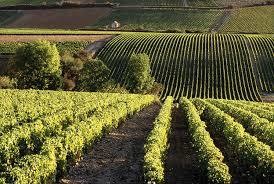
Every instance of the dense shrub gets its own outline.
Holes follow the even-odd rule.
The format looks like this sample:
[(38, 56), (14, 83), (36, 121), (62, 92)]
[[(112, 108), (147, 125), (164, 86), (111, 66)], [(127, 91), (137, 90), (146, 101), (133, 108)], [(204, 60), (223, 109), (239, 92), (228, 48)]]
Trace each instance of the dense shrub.
[(108, 68), (102, 61), (97, 59), (92, 59), (94, 60), (88, 60), (84, 65), (82, 70), (81, 71), (77, 85), (78, 86), (77, 88), (82, 91), (92, 91), (92, 92), (101, 90), (106, 87), (107, 84), (108, 86), (109, 80), (110, 71)]
[(68, 52), (66, 52), (62, 55), (61, 60), (62, 76), (64, 80), (64, 90), (72, 90), (75, 88), (77, 79), (79, 78), (80, 74), (80, 72), (83, 68), (84, 62), (78, 57), (74, 57)]
[(36, 41), (38, 42), (29, 43), (19, 48), (16, 52), (15, 59), (15, 63), (17, 70), (18, 87), (21, 88), (47, 89), (58, 89), (61, 84), (60, 58), (59, 53), (55, 45), (47, 41)]
[(130, 91), (130, 92), (139, 93), (145, 93), (150, 90), (153, 86), (154, 82), (154, 78), (152, 77), (150, 73), (151, 73), (150, 64), (150, 60), (147, 54), (141, 53), (143, 54), (132, 54), (132, 55), (129, 60), (128, 67), (128, 71), (127, 80), (128, 84), (127, 86)]
[(113, 93), (117, 93), (126, 94), (130, 92), (125, 88), (119, 84), (114, 81), (115, 80), (110, 79), (104, 86), (100, 91), (100, 92)]

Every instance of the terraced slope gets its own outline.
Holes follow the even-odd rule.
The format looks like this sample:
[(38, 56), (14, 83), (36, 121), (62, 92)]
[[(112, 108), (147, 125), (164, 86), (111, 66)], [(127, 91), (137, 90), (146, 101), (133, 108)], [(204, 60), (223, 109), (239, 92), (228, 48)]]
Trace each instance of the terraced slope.
[(260, 101), (259, 91), (273, 91), (273, 59), (274, 39), (269, 37), (255, 36), (216, 34), (125, 34), (116, 37), (106, 45), (98, 55), (112, 70), (112, 77), (121, 83), (126, 84), (125, 77), (127, 74), (127, 61), (132, 53), (144, 53), (148, 54), (151, 60), (152, 75), (155, 77), (157, 82), (163, 84), (164, 89), (160, 97), (164, 98), (169, 95), (173, 96), (177, 100), (182, 96), (190, 97), (209, 98), (239, 99)]

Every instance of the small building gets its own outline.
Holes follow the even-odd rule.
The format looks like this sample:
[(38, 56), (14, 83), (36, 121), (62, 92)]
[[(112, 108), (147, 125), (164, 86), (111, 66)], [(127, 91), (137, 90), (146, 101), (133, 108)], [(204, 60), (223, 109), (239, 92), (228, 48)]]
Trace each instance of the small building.
[(119, 22), (115, 21), (112, 23), (111, 24), (111, 28), (114, 29), (120, 28), (120, 26), (121, 26)]

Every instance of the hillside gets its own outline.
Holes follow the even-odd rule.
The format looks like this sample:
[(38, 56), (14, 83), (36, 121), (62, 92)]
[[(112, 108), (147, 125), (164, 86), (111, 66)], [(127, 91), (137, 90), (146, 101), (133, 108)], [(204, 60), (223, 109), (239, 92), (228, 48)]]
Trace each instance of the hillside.
[(239, 32), (244, 33), (274, 33), (274, 5), (271, 6), (253, 7), (236, 9), (232, 11), (231, 10), (231, 15), (229, 16), (228, 21), (224, 24), (223, 25), (221, 29), (222, 32), (231, 32), (235, 33)]
[(274, 41), (271, 37), (257, 36), (233, 35), (219, 34), (125, 34), (116, 37), (105, 46), (99, 54), (98, 57), (104, 61), (112, 70), (112, 77), (121, 83), (126, 84), (125, 77), (127, 74), (127, 61), (132, 53), (147, 53), (151, 59), (152, 74), (156, 79), (156, 81), (164, 85), (164, 89), (161, 95), (162, 98), (171, 95), (177, 100), (182, 96), (190, 98), (220, 98), (231, 99), (260, 100), (259, 92), (264, 91), (270, 92), (273, 91), (273, 73), (274, 69), (272, 52), (274, 48), (273, 45)]
[(121, 30), (146, 30), (150, 31), (173, 30), (182, 32), (186, 30), (190, 30), (209, 31), (210, 29), (221, 16), (224, 12), (220, 10), (194, 10), (172, 9), (139, 9), (134, 10), (130, 9), (119, 9), (113, 11), (110, 15), (98, 20), (95, 24), (88, 27), (91, 28), (111, 29), (110, 25), (114, 20), (118, 21), (121, 25)]
[[(1, 184), (16, 183), (20, 184), (31, 183), (42, 183), (46, 181), (52, 183), (90, 183), (99, 184), (107, 182), (120, 183), (143, 183), (147, 181), (156, 181), (168, 183), (201, 183), (205, 181), (215, 183), (246, 183), (258, 181), (265, 183), (272, 183), (274, 170), (273, 166), (274, 128), (273, 124), (274, 116), (274, 104), (241, 101), (206, 99), (191, 99), (181, 98), (178, 105), (174, 106), (172, 97), (168, 97), (162, 105), (157, 98), (151, 95), (108, 93), (67, 92), (32, 90), (0, 90), (0, 150), (1, 160), (0, 180)], [(165, 152), (165, 157), (160, 154)]]

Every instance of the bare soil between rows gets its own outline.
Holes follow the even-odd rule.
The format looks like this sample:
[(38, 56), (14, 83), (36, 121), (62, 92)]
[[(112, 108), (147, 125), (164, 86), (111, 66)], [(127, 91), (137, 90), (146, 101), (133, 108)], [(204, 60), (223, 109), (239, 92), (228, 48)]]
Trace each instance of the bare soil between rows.
[(158, 114), (160, 108), (160, 104), (154, 104), (144, 109), (124, 122), (115, 130), (105, 136), (99, 141), (92, 146), (92, 147), (79, 163), (70, 168), (69, 175), (60, 181), (63, 182), (72, 184), (73, 183), (111, 184), (117, 183), (122, 184), (144, 183), (143, 174), (143, 169), (144, 145), (147, 137), (153, 126), (153, 123)]
[(194, 150), (192, 146), (190, 136), (188, 132), (187, 122), (184, 119), (183, 113), (180, 108), (174, 107), (172, 114), (171, 133), (169, 139), (170, 145), (169, 150), (167, 154), (166, 166), (166, 174), (165, 179), (167, 184), (190, 184), (207, 183), (207, 178), (201, 172), (199, 166), (197, 154)]

